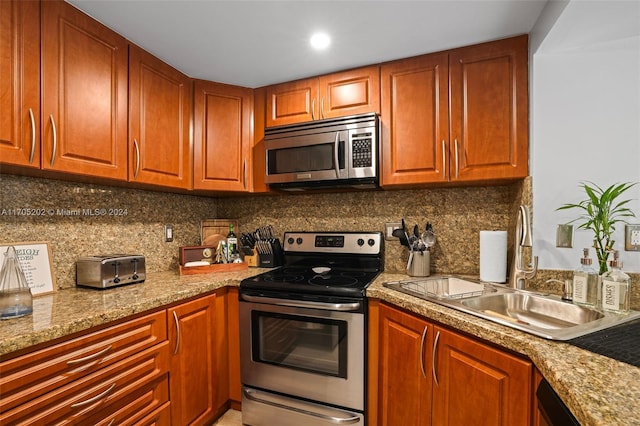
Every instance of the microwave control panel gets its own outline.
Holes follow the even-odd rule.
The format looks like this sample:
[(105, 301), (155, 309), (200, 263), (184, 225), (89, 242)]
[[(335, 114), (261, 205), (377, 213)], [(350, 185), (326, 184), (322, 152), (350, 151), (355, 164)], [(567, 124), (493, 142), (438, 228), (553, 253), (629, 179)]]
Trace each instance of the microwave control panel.
[(361, 133), (355, 133), (351, 135), (352, 159), (352, 168), (367, 167), (371, 167), (373, 159), (372, 151), (373, 149), (373, 134), (370, 132), (365, 132)]

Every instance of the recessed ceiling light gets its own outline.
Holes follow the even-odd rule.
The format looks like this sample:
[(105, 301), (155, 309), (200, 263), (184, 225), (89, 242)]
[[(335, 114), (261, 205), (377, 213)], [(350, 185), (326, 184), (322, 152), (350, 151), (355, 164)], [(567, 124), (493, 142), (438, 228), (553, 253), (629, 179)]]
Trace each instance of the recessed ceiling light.
[(310, 42), (311, 46), (316, 49), (324, 49), (328, 47), (331, 41), (328, 35), (324, 33), (317, 33), (312, 35)]

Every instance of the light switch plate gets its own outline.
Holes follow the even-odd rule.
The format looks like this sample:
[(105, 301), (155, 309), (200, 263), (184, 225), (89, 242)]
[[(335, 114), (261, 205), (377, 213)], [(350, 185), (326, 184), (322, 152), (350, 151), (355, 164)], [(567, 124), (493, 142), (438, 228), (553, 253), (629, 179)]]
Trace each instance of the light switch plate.
[(625, 251), (640, 251), (640, 224), (626, 224), (625, 227)]
[(556, 247), (561, 248), (573, 248), (573, 225), (567, 224), (561, 224), (557, 226), (556, 239)]
[(385, 223), (385, 240), (391, 240), (398, 239), (392, 235), (392, 233), (395, 229), (399, 229), (403, 226), (402, 225), (401, 223)]

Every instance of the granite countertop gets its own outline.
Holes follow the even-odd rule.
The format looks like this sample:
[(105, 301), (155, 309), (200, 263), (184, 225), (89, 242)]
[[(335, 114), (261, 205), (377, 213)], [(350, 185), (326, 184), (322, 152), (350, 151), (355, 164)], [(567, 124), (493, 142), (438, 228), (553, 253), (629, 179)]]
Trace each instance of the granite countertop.
[[(383, 287), (382, 282), (408, 279), (407, 275), (382, 273), (367, 290), (368, 297), (381, 300), (526, 356), (533, 362), (581, 423), (585, 425), (640, 425), (640, 412), (638, 408), (640, 397), (640, 369), (565, 343), (545, 340), (517, 330)], [(238, 286), (242, 279), (262, 273), (264, 269), (251, 268), (245, 271), (182, 276), (175, 272), (149, 273), (144, 283), (103, 290), (76, 288), (61, 290), (54, 294), (34, 298), (34, 310), (31, 316), (0, 322), (0, 357), (21, 350), (116, 320), (174, 303), (228, 286)]]

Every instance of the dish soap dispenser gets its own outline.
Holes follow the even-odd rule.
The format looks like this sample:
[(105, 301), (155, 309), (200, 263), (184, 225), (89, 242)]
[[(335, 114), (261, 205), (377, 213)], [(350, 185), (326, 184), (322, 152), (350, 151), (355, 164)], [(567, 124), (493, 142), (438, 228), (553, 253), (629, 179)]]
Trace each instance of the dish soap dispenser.
[(630, 277), (622, 271), (622, 263), (619, 259), (619, 254), (617, 250), (613, 250), (613, 260), (609, 261), (610, 269), (602, 275), (601, 301), (603, 310), (625, 313), (629, 311), (630, 307), (630, 298), (629, 285)]
[(21, 317), (32, 313), (33, 309), (31, 291), (27, 284), (25, 276), (21, 268), (16, 250), (13, 246), (9, 246), (4, 254), (4, 260), (0, 274), (0, 319), (8, 319)]
[(592, 266), (592, 260), (589, 256), (589, 248), (583, 248), (583, 256), (580, 260), (581, 266), (574, 272), (573, 281), (573, 302), (580, 304), (593, 306), (597, 305), (598, 287), (599, 276), (597, 272)]

